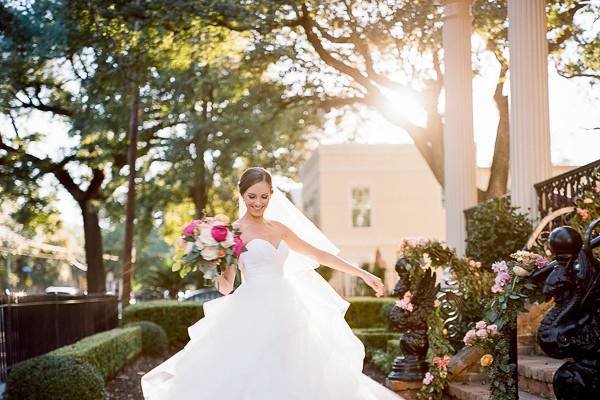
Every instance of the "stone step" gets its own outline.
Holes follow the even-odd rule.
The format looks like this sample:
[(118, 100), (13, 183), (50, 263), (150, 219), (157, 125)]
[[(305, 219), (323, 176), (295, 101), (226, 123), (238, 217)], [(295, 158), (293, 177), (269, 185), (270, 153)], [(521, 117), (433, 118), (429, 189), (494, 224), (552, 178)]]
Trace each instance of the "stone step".
[(559, 360), (543, 356), (519, 356), (519, 363), (518, 367), (519, 373), (519, 383), (520, 389), (531, 393), (535, 393), (548, 399), (555, 399), (552, 386), (553, 378), (555, 372), (566, 360)]
[[(467, 384), (455, 382), (451, 382), (447, 390), (451, 400), (489, 400), (490, 396), (488, 385), (483, 383), (471, 383)], [(519, 400), (544, 400), (544, 398), (521, 390), (519, 390)]]

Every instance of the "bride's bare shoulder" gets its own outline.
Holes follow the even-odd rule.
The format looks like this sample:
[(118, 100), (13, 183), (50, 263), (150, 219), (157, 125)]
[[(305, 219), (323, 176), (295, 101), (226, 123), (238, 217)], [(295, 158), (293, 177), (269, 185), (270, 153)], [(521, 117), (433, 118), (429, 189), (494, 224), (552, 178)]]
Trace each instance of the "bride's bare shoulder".
[(279, 230), (282, 235), (283, 235), (290, 231), (290, 230), (284, 223), (277, 221), (272, 220), (268, 220), (269, 223), (277, 229)]

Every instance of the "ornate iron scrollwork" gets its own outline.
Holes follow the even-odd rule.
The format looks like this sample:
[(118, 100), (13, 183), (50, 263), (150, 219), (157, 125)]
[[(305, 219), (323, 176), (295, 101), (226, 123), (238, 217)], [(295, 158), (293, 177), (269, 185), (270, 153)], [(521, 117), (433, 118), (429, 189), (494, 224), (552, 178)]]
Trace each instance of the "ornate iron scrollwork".
[(554, 298), (555, 305), (545, 316), (540, 325), (538, 333), (538, 343), (545, 353), (554, 358), (568, 358), (572, 359), (561, 366), (554, 375), (554, 390), (558, 400), (593, 399), (600, 399), (600, 261), (594, 257), (593, 248), (600, 246), (600, 237), (592, 238), (592, 233), (600, 224), (599, 219), (592, 222), (588, 227), (583, 240), (575, 229), (565, 226), (554, 229), (549, 236), (549, 244), (554, 256), (554, 261), (532, 275), (533, 280), (544, 281), (543, 293), (548, 296)]

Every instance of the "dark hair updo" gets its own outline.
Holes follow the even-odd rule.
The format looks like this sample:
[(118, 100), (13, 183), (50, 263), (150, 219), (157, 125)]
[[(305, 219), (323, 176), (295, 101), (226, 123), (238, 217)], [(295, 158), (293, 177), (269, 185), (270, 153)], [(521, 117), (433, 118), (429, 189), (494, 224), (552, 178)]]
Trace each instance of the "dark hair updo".
[(245, 170), (242, 175), (239, 181), (238, 186), (241, 196), (252, 186), (260, 182), (266, 182), (271, 188), (272, 193), (272, 178), (270, 173), (265, 169), (261, 167), (252, 167)]

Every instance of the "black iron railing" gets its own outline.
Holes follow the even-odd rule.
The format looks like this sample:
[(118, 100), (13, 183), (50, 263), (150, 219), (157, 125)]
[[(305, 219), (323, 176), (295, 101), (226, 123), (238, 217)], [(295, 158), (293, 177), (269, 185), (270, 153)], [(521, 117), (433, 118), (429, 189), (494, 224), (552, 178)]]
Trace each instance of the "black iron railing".
[(72, 343), (88, 335), (118, 327), (117, 299), (115, 296), (105, 295), (70, 296), (62, 295), (29, 295), (20, 297), (14, 296), (0, 296), (0, 382), (4, 382), (9, 371), (16, 363)]
[(572, 170), (536, 184), (534, 186), (538, 196), (540, 217), (543, 218), (550, 213), (564, 207), (573, 206), (575, 200), (585, 192), (596, 187), (600, 182), (600, 159), (591, 163)]

